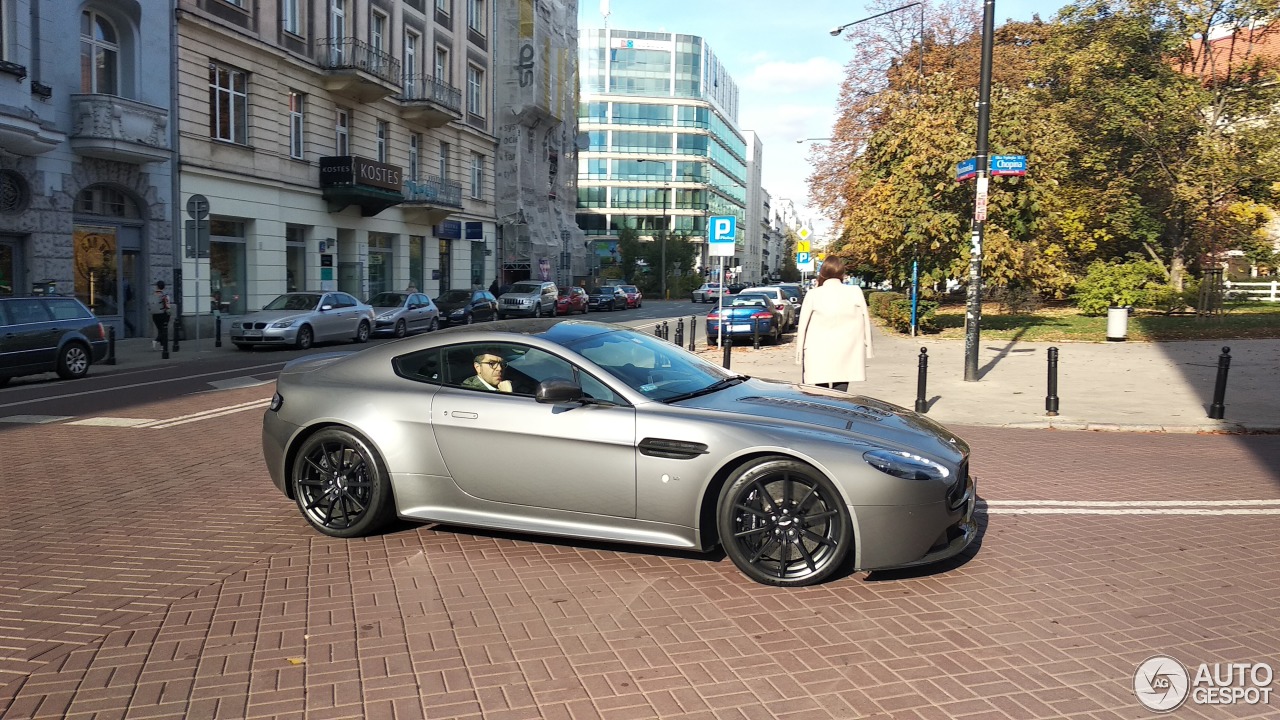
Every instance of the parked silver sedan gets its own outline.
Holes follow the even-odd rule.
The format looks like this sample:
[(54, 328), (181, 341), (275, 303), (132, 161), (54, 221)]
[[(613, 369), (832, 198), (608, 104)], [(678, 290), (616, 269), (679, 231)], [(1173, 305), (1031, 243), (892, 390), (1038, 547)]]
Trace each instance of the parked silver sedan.
[(368, 299), (367, 304), (372, 306), (376, 315), (374, 333), (389, 333), (398, 338), (421, 331), (431, 332), (439, 328), (439, 310), (431, 299), (424, 294), (413, 292), (382, 292)]
[(248, 314), (231, 322), (230, 339), (237, 348), (243, 350), (259, 345), (292, 345), (299, 349), (309, 349), (315, 342), (349, 340), (359, 343), (367, 342), (374, 326), (375, 318), (373, 308), (342, 292), (293, 292), (280, 295), (257, 312)]
[(263, 451), (272, 482), (296, 502), (306, 522), (325, 535), (346, 538), (377, 532), (396, 516), (439, 523), (706, 551), (720, 545), (744, 574), (761, 583), (794, 587), (821, 582), (843, 568), (867, 570), (926, 564), (957, 555), (975, 538), (975, 483), (968, 473), (969, 448), (961, 439), (924, 416), (880, 401), (826, 389), (736, 375), (659, 338), (616, 325), (578, 320), (539, 319), (452, 328), (356, 352), (333, 353), (294, 360), (283, 369), (263, 425)]

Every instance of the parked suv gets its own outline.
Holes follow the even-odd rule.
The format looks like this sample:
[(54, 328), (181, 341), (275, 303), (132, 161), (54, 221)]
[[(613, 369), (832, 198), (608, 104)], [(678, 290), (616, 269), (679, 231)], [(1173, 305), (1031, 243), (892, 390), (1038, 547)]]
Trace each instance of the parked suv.
[(108, 352), (107, 331), (89, 310), (74, 297), (41, 296), (37, 297), (0, 297), (0, 385), (6, 384), (11, 377), (54, 372), (66, 380), (86, 376), (91, 364), (103, 360)]
[(498, 318), (504, 318), (514, 316), (522, 316), (541, 317), (545, 315), (556, 316), (558, 293), (557, 287), (554, 282), (525, 280), (514, 283), (509, 291), (499, 297)]

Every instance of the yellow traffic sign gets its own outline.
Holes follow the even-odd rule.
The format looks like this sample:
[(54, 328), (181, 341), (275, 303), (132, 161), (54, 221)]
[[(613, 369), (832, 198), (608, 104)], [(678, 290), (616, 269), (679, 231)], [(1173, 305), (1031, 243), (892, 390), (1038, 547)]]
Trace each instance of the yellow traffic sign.
[(803, 226), (798, 230), (798, 235), (802, 241), (807, 241), (812, 234), (812, 232), (809, 227)]
[(810, 244), (807, 240), (801, 240), (796, 242), (796, 253), (808, 253), (811, 251)]

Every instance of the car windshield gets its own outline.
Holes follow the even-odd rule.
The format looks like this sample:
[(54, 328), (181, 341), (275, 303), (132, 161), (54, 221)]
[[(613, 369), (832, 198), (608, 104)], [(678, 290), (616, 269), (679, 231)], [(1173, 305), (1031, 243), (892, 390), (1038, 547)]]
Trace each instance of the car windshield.
[(450, 290), (437, 297), (435, 302), (468, 302), (471, 298), (471, 292), (463, 290)]
[(747, 293), (762, 294), (774, 299), (781, 299), (781, 290), (775, 286), (771, 288), (750, 288), (743, 291)]
[(617, 330), (589, 336), (568, 344), (568, 348), (573, 350), (600, 366), (624, 384), (648, 398), (662, 402), (671, 402), (720, 389), (742, 378), (681, 348), (668, 342), (643, 333), (629, 330)]
[(638, 289), (634, 286), (620, 286), (623, 291), (629, 293), (637, 293)]
[(321, 296), (317, 294), (285, 294), (279, 296), (265, 306), (263, 310), (271, 311), (288, 310), (301, 311), (314, 309), (318, 303)]
[(571, 290), (568, 288), (561, 288), (558, 292), (559, 297), (567, 297), (571, 295)]
[(394, 293), (384, 292), (374, 296), (368, 300), (366, 304), (376, 307), (396, 307), (401, 306), (405, 302), (407, 295), (403, 293)]
[(538, 293), (541, 289), (541, 285), (538, 283), (518, 282), (512, 286), (509, 292), (516, 293)]

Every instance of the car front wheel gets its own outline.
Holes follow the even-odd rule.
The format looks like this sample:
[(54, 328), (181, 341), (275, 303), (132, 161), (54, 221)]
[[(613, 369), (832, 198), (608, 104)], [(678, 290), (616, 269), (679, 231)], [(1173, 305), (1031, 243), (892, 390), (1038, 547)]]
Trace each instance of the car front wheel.
[(314, 335), (312, 329), (305, 325), (299, 328), (295, 343), (298, 350), (306, 350), (311, 348), (314, 340)]
[(369, 323), (365, 321), (361, 321), (360, 325), (358, 326), (357, 333), (354, 339), (354, 343), (367, 343), (370, 337), (371, 331)]
[(407, 334), (407, 322), (403, 319), (397, 320), (394, 330), (394, 336), (397, 338), (404, 338)]
[(334, 427), (315, 433), (302, 444), (293, 459), (291, 477), (293, 495), (306, 520), (319, 532), (333, 537), (348, 538), (371, 534), (382, 528), (394, 517), (395, 511), (389, 477), (380, 459), (364, 439), (346, 429)]
[(91, 361), (88, 351), (80, 342), (70, 342), (62, 348), (59, 354), (56, 369), (58, 375), (64, 379), (78, 379), (87, 375)]
[(742, 467), (731, 476), (721, 492), (717, 509), (717, 529), (726, 554), (745, 575), (760, 583), (788, 587), (812, 585), (826, 580), (841, 567), (852, 549), (853, 542), (850, 516), (842, 498), (830, 480), (811, 466), (791, 459), (776, 456), (759, 459)]

